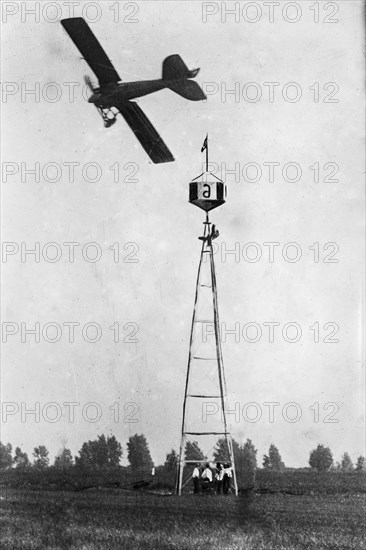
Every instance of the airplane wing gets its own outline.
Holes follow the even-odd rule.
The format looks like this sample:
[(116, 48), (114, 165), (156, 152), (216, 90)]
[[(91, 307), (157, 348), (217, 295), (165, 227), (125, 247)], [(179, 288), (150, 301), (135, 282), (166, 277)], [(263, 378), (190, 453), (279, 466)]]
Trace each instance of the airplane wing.
[(117, 82), (121, 80), (119, 76), (108, 57), (87, 23), (83, 18), (78, 17), (61, 20), (61, 24), (79, 50), (85, 60), (89, 65), (97, 77), (100, 85)]
[(152, 124), (138, 105), (134, 102), (129, 101), (120, 103), (117, 107), (120, 112), (146, 152), (154, 163), (162, 163), (174, 161), (174, 158), (170, 151)]

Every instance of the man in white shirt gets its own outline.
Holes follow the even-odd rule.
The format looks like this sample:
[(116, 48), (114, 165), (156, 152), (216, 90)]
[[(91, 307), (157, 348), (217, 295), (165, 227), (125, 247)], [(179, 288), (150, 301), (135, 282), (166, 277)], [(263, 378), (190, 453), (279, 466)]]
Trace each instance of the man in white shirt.
[(197, 464), (196, 464), (195, 468), (194, 468), (192, 476), (194, 488), (194, 494), (200, 493), (199, 492), (199, 478), (200, 474), (199, 467), (201, 465)]
[(212, 483), (212, 472), (208, 464), (206, 464), (202, 474), (202, 479), (204, 484), (203, 486), (203, 490), (208, 491), (210, 490)]

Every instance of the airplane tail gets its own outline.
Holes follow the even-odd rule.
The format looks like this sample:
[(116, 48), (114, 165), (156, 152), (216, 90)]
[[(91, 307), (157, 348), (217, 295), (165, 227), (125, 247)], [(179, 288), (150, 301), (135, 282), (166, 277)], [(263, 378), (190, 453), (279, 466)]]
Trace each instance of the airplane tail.
[(180, 56), (176, 54), (168, 57), (163, 61), (163, 72), (162, 76), (163, 80), (167, 81), (167, 87), (185, 98), (193, 101), (197, 101), (206, 99), (206, 96), (198, 83), (188, 80), (194, 78), (198, 73), (200, 69), (189, 70)]

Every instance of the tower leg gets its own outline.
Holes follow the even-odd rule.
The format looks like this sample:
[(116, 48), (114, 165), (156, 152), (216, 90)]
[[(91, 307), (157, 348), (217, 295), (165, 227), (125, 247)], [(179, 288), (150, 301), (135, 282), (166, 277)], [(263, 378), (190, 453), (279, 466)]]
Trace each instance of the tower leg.
[(236, 468), (234, 456), (232, 440), (231, 435), (229, 435), (227, 439), (229, 452), (230, 459), (232, 467), (233, 475), (233, 481), (235, 494), (237, 497), (238, 493), (238, 488), (237, 481)]
[(181, 496), (182, 491), (183, 477), (184, 463), (185, 443), (186, 443), (184, 434), (182, 436), (180, 448), (179, 461), (178, 465), (177, 474), (176, 493)]
[(218, 362), (219, 377), (221, 401), (222, 413), (224, 424), (225, 437), (229, 453), (229, 458), (231, 463), (233, 475), (233, 482), (236, 497), (238, 494), (237, 480), (234, 455), (231, 434), (228, 433), (225, 406), (225, 396), (227, 395), (227, 391), (224, 370), (223, 359), (221, 345), (221, 337), (219, 317), (217, 293), (216, 275), (215, 271), (214, 258), (212, 243), (212, 239), (209, 240), (211, 271), (213, 302), (214, 312), (215, 330), (216, 346)]

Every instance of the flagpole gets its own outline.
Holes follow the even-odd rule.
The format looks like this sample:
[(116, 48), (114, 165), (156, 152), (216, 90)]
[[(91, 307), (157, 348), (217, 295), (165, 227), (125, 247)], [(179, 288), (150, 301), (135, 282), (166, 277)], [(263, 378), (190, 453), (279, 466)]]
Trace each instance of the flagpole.
[(208, 134), (207, 132), (206, 139), (206, 172), (208, 172)]

